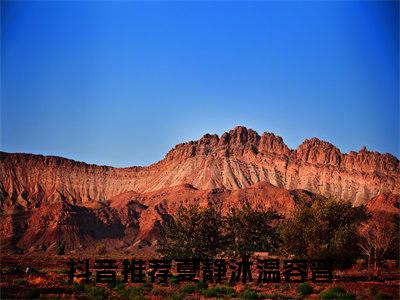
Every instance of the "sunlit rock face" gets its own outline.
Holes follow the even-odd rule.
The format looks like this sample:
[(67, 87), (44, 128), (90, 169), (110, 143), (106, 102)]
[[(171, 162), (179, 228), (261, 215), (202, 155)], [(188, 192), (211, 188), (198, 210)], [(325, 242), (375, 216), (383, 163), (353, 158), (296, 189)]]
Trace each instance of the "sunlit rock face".
[(285, 214), (293, 209), (295, 204), (290, 190), (306, 190), (313, 193), (350, 201), (355, 205), (368, 204), (370, 199), (375, 197), (376, 204), (371, 207), (378, 207), (386, 196), (393, 204), (400, 191), (400, 173), (399, 160), (391, 155), (368, 151), (364, 148), (358, 152), (343, 154), (334, 145), (316, 138), (306, 140), (295, 150), (290, 150), (281, 138), (271, 133), (259, 134), (251, 129), (237, 127), (219, 136), (207, 134), (198, 140), (177, 145), (169, 151), (164, 159), (147, 167), (116, 168), (105, 166), (92, 165), (63, 158), (28, 154), (15, 154), (1, 153), (0, 172), (0, 195), (3, 218), (0, 227), (2, 246), (11, 249), (19, 248), (53, 252), (57, 240), (63, 239), (70, 249), (91, 249), (100, 240), (109, 247), (120, 249), (130, 249), (134, 247), (152, 247), (157, 241), (160, 225), (183, 203), (218, 204), (224, 211), (246, 201), (255, 207), (272, 207)]

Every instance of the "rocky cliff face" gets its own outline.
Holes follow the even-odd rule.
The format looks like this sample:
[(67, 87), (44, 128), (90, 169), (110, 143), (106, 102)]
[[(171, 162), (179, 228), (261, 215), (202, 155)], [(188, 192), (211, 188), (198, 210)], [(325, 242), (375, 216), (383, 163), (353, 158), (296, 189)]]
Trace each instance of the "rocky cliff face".
[(24, 206), (40, 202), (46, 199), (51, 202), (64, 197), (72, 203), (86, 204), (95, 201), (107, 200), (126, 191), (147, 192), (187, 183), (198, 189), (226, 188), (235, 190), (251, 186), (256, 183), (265, 181), (286, 189), (304, 189), (312, 192), (343, 199), (359, 204), (381, 193), (400, 193), (400, 169), (399, 160), (391, 155), (368, 151), (364, 148), (358, 152), (343, 154), (333, 145), (315, 138), (306, 140), (296, 150), (291, 150), (284, 144), (282, 138), (266, 132), (261, 137), (254, 130), (238, 127), (220, 136), (206, 134), (199, 140), (180, 144), (170, 151), (163, 160), (148, 167), (117, 168), (91, 165), (62, 158), (27, 154), (13, 154), (1, 153), (1, 183), (0, 187), (2, 203), (6, 208), (16, 202)]
[(357, 153), (342, 154), (339, 149), (329, 143), (314, 138), (303, 142), (296, 150), (291, 150), (284, 144), (282, 139), (270, 133), (264, 133), (261, 137), (254, 130), (238, 127), (220, 137), (213, 135), (206, 135), (198, 141), (180, 144), (168, 153), (163, 164), (179, 161), (175, 168), (179, 170), (177, 180), (183, 180), (189, 178), (188, 182), (195, 186), (212, 188), (221, 187), (236, 189), (250, 186), (258, 181), (266, 181), (283, 188), (290, 189), (304, 189), (327, 196), (344, 199), (352, 202), (357, 205), (362, 203), (380, 193), (400, 193), (400, 175), (399, 160), (390, 154), (383, 154), (368, 151), (364, 148)]
[(89, 253), (96, 252), (99, 245), (105, 246), (108, 251), (121, 253), (137, 251), (153, 251), (160, 235), (160, 229), (162, 224), (175, 214), (181, 204), (185, 205), (197, 203), (202, 206), (215, 205), (224, 213), (228, 212), (230, 208), (246, 203), (257, 209), (264, 209), (273, 208), (283, 215), (288, 214), (296, 205), (293, 197), (288, 191), (264, 182), (256, 184), (252, 187), (238, 190), (215, 189), (211, 190), (199, 190), (188, 184), (176, 186), (146, 193), (126, 192), (111, 198), (107, 201), (95, 201), (86, 205), (69, 203), (65, 198), (54, 201), (44, 201), (39, 205), (26, 209), (17, 205), (3, 213), (0, 228), (1, 245), (3, 254), (18, 251), (41, 253), (56, 253), (57, 244), (62, 240), (65, 245), (66, 251), (74, 253), (85, 251)]
[(54, 247), (54, 241), (63, 235), (69, 244), (85, 248), (94, 245), (93, 241), (100, 239), (114, 245), (116, 239), (120, 248), (134, 246), (155, 242), (159, 226), (178, 205), (186, 201), (207, 203), (212, 200), (225, 208), (247, 200), (256, 206), (272, 206), (284, 213), (294, 208), (293, 196), (287, 190), (304, 190), (330, 197), (345, 199), (357, 206), (380, 194), (400, 194), (400, 161), (392, 155), (363, 150), (343, 154), (333, 145), (315, 138), (305, 141), (295, 150), (288, 149), (281, 138), (271, 133), (259, 134), (243, 127), (237, 127), (221, 136), (206, 134), (199, 140), (180, 144), (170, 151), (163, 160), (147, 167), (117, 168), (91, 165), (62, 158), (28, 154), (15, 154), (1, 153), (0, 174), (0, 196), (3, 221), (0, 230), (3, 243), (24, 249), (35, 247), (46, 249)]

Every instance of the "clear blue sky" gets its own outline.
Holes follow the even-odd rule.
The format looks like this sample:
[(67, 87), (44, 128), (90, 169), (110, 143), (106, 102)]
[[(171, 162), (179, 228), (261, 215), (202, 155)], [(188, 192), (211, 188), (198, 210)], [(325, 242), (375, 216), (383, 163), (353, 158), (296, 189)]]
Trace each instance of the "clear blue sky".
[(358, 150), (365, 145), (372, 150), (391, 153), (399, 157), (399, 2), (202, 2), (7, 2), (1, 1), (1, 150), (9, 152), (26, 152), (62, 156), (92, 163), (120, 166), (145, 165), (162, 159), (169, 149), (179, 142), (197, 139), (207, 132), (220, 134), (240, 124), (262, 132), (271, 131), (281, 136), (291, 148), (296, 148), (305, 138), (316, 137), (332, 142), (344, 152)]

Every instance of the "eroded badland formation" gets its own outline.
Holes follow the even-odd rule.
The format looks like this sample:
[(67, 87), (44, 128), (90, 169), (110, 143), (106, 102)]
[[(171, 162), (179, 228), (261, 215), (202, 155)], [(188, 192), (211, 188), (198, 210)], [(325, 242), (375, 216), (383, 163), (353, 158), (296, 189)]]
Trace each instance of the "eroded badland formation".
[(163, 160), (147, 167), (116, 168), (105, 166), (92, 165), (63, 158), (28, 154), (17, 154), (1, 153), (0, 176), (0, 191), (2, 219), (0, 229), (2, 251), (9, 252), (22, 250), (26, 252), (50, 253), (55, 251), (57, 241), (61, 239), (65, 241), (67, 251), (93, 251), (98, 244), (105, 244), (110, 251), (123, 252), (152, 247), (156, 244), (161, 224), (183, 203), (217, 204), (225, 211), (246, 201), (255, 207), (272, 207), (281, 213), (286, 214), (295, 208), (300, 193), (310, 197), (314, 194), (350, 201), (355, 205), (366, 204), (370, 210), (382, 210), (398, 214), (400, 210), (400, 164), (398, 159), (391, 155), (363, 150), (343, 154), (333, 145), (315, 138), (306, 140), (295, 150), (288, 149), (281, 138), (271, 133), (258, 134), (254, 130), (237, 127), (221, 136), (206, 134), (200, 140), (179, 144), (169, 152)]

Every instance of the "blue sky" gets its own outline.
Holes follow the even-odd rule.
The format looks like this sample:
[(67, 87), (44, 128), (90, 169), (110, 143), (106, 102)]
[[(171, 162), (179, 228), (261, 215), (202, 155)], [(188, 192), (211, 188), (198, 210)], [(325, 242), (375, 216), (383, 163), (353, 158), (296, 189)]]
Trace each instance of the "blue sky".
[(197, 139), (207, 132), (221, 134), (237, 125), (244, 125), (259, 132), (270, 131), (282, 136), (289, 147), (296, 148), (304, 139), (316, 136), (337, 145), (342, 152), (357, 150), (366, 145), (368, 149), (391, 153), (399, 157), (399, 2), (121, 2), (3, 2), (1, 8), (1, 150), (9, 152), (26, 152), (62, 156), (91, 163), (119, 166), (146, 165), (159, 160), (177, 143)]

